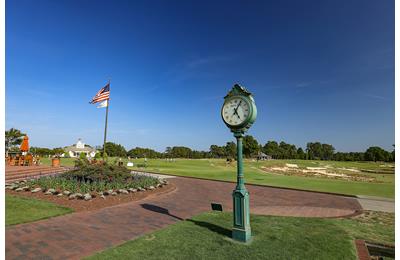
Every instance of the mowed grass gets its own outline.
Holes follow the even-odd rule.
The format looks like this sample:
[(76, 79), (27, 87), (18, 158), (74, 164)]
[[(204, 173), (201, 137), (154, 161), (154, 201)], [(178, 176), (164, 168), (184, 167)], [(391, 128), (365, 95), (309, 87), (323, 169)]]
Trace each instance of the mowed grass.
[(5, 210), (6, 226), (30, 222), (38, 220), (70, 213), (74, 210), (68, 208), (62, 207), (52, 203), (44, 201), (33, 199), (10, 195), (6, 193), (5, 200)]
[[(288, 163), (298, 164), (299, 166), (308, 165), (307, 167), (318, 167), (319, 161), (287, 160), (260, 161), (258, 162), (249, 160), (245, 160), (245, 179), (246, 183), (301, 189), (315, 191), (338, 193), (352, 195), (364, 195), (393, 198), (394, 196), (394, 174), (362, 173), (371, 176), (375, 176), (381, 183), (363, 182), (313, 177), (291, 176), (269, 173), (261, 169), (262, 166), (280, 165)], [(236, 181), (236, 163), (228, 164), (224, 160), (210, 159), (195, 160), (185, 159), (176, 159), (174, 163), (164, 160), (154, 160), (148, 159), (145, 170), (167, 174), (228, 181)], [(353, 168), (360, 165), (366, 169), (379, 169), (379, 163), (370, 162), (364, 163), (354, 163), (350, 162), (348, 166), (342, 162), (340, 167)], [(138, 164), (143, 164), (143, 159), (133, 160)], [(323, 162), (333, 164), (338, 162), (327, 162)], [(135, 169), (144, 170), (143, 168), (132, 168)]]
[(359, 219), (329, 219), (282, 217), (251, 215), (251, 222), (253, 241), (248, 245), (232, 242), (231, 237), (232, 214), (211, 212), (202, 214), (191, 219), (179, 222), (166, 228), (144, 236), (121, 245), (104, 251), (90, 257), (87, 259), (275, 259), (357, 259), (354, 244), (354, 239), (361, 238), (371, 241), (377, 241), (390, 244), (394, 243), (394, 214), (390, 215), (389, 221), (381, 224), (379, 220), (370, 219), (366, 221)]
[[(61, 166), (66, 166), (70, 167), (75, 165), (75, 158), (61, 158), (60, 161)], [(41, 157), (43, 158), (40, 158), (40, 162), (44, 165), (50, 166), (52, 158), (45, 157)]]
[[(245, 160), (245, 182), (251, 184), (268, 185), (268, 186), (292, 188), (306, 190), (337, 193), (351, 195), (365, 195), (392, 198), (394, 198), (394, 163), (370, 162), (348, 162), (326, 161), (300, 160), (279, 160), (261, 161)], [(142, 168), (132, 167), (131, 169), (145, 170), (155, 172), (174, 175), (228, 181), (236, 181), (236, 161), (228, 165), (224, 159), (176, 159), (172, 162), (164, 159), (147, 159), (146, 168)], [(373, 171), (379, 173), (361, 172), (363, 175), (375, 177), (380, 182), (365, 182), (313, 177), (291, 176), (271, 173), (262, 170), (262, 167), (276, 167), (285, 166), (286, 163), (297, 164), (300, 168), (311, 167), (324, 167), (329, 166), (334, 168), (336, 172), (340, 173), (341, 168), (361, 170), (362, 171)], [(75, 159), (69, 158), (61, 158), (61, 164), (65, 166), (73, 166)], [(144, 159), (130, 160), (135, 163), (135, 166), (144, 164)], [(47, 158), (43, 158), (41, 163), (50, 165), (51, 161)], [(118, 158), (109, 158), (109, 162), (112, 162)], [(123, 159), (126, 165), (127, 159)]]

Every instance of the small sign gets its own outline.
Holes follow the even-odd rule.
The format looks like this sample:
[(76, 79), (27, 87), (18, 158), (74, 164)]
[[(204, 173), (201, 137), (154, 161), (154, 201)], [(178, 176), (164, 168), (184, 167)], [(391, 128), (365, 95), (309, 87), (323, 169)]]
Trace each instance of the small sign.
[(128, 162), (127, 165), (127, 167), (133, 167), (134, 166), (133, 162)]
[(220, 212), (224, 211), (222, 209), (222, 204), (215, 203), (211, 203), (212, 210), (215, 211), (222, 211)]

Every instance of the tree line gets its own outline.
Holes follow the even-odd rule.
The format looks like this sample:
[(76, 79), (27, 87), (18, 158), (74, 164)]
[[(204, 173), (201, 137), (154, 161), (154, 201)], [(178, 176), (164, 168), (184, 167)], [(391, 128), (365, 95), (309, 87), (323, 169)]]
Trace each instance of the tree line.
[[(263, 145), (259, 144), (257, 140), (252, 135), (246, 135), (243, 139), (243, 155), (247, 158), (253, 158), (258, 156), (261, 152), (269, 156), (273, 159), (291, 159), (314, 160), (356, 161), (380, 161), (393, 162), (395, 159), (395, 151), (389, 152), (377, 146), (370, 147), (364, 152), (335, 152), (334, 145), (317, 142), (310, 142), (306, 144), (306, 149), (284, 142), (269, 141)], [(206, 158), (227, 158), (236, 159), (236, 142), (227, 142), (224, 146), (211, 145), (208, 151), (202, 151), (192, 150), (191, 148), (182, 146), (167, 147), (165, 152), (159, 152), (149, 148), (136, 147), (128, 151), (121, 145), (108, 142), (106, 145), (107, 155), (112, 156), (138, 158), (191, 158), (195, 159)]]
[[(314, 160), (356, 161), (380, 161), (393, 162), (395, 159), (395, 153), (394, 149), (390, 152), (376, 146), (370, 147), (364, 152), (336, 152), (333, 145), (317, 142), (310, 142), (306, 144), (306, 149), (284, 142), (269, 141), (263, 145), (259, 143), (252, 135), (247, 135), (243, 137), (243, 155), (247, 158), (253, 158), (262, 153), (267, 155), (274, 159), (291, 159)], [(195, 159), (206, 158), (227, 158), (236, 159), (236, 142), (227, 142), (224, 146), (211, 145), (208, 151), (203, 151), (193, 150), (189, 147), (179, 146), (167, 147), (165, 152), (159, 152), (149, 148), (136, 147), (127, 151), (123, 145), (112, 142), (106, 142), (106, 149), (107, 156), (114, 157), (149, 158), (191, 158)], [(18, 146), (22, 141), (24, 134), (17, 129), (12, 128), (5, 132), (5, 143), (6, 151), (18, 150)], [(41, 156), (60, 155), (64, 152), (63, 148), (53, 148), (53, 149), (37, 147), (31, 147), (30, 152)], [(97, 147), (101, 155), (103, 151), (102, 146)]]

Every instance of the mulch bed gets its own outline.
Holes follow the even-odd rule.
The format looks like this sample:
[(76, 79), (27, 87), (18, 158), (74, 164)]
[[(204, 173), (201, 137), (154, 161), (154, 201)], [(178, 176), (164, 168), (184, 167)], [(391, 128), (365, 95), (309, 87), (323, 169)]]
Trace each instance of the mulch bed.
[(162, 194), (174, 191), (176, 188), (174, 184), (168, 182), (168, 185), (164, 185), (154, 190), (148, 190), (134, 193), (124, 194), (119, 194), (115, 196), (109, 195), (104, 199), (98, 195), (90, 201), (79, 200), (75, 199), (70, 201), (67, 196), (58, 197), (54, 195), (46, 195), (42, 192), (32, 193), (29, 191), (23, 191), (17, 192), (13, 190), (7, 190), (6, 193), (8, 194), (30, 198), (33, 198), (47, 201), (52, 202), (65, 207), (72, 208), (76, 212), (86, 211), (90, 211), (112, 206), (116, 205), (140, 200), (150, 196), (158, 196)]

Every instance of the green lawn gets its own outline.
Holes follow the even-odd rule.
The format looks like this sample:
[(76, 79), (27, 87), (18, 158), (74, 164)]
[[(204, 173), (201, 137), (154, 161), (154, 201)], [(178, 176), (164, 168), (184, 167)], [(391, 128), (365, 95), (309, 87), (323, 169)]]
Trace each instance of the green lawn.
[[(347, 162), (325, 161), (297, 160), (282, 160), (260, 161), (245, 160), (245, 179), (246, 183), (310, 190), (345, 194), (352, 195), (365, 195), (383, 197), (394, 198), (394, 167), (381, 167), (384, 166), (394, 166), (394, 163), (368, 162)], [(226, 164), (225, 160), (221, 159), (176, 159), (175, 162), (170, 162), (163, 159), (148, 159), (146, 165), (146, 169), (138, 168), (141, 170), (145, 170), (167, 174), (229, 181), (236, 181), (236, 163)], [(366, 176), (374, 176), (380, 183), (368, 182), (361, 182), (312, 177), (290, 176), (265, 172), (261, 167), (282, 166), (287, 163), (296, 164), (301, 168), (310, 167), (322, 167), (329, 166), (334, 168), (336, 172), (340, 173), (342, 168), (362, 170), (363, 171), (374, 171), (380, 173), (360, 172)], [(61, 158), (61, 164), (67, 166), (73, 165), (73, 159), (69, 158)], [(143, 159), (133, 160), (135, 165), (144, 163)], [(50, 160), (46, 158), (42, 159), (43, 164), (50, 164)], [(117, 158), (109, 158), (110, 163)], [(128, 159), (122, 159), (126, 163)], [(139, 169), (134, 167), (132, 169)]]
[[(75, 165), (74, 161), (76, 160), (73, 158), (61, 158), (60, 160), (61, 166), (73, 166)], [(41, 158), (40, 159), (40, 160), (43, 165), (46, 165), (50, 166), (51, 164), (51, 160), (52, 160), (51, 158), (43, 157)]]
[[(387, 243), (394, 243), (394, 214), (376, 215), (368, 218), (344, 219), (327, 219), (262, 216), (251, 215), (251, 221), (252, 233), (254, 237), (252, 242), (248, 245), (243, 245), (230, 240), (232, 217), (232, 213), (219, 213), (212, 212), (199, 215), (189, 220), (179, 222), (164, 229), (152, 233), (89, 257), (89, 259), (328, 259), (357, 259), (354, 244), (354, 238), (361, 238), (371, 241)], [(387, 220), (382, 223), (381, 218)]]
[(5, 210), (6, 226), (29, 222), (65, 214), (72, 212), (72, 209), (62, 207), (52, 203), (34, 199), (20, 197), (6, 194), (5, 201)]
[[(363, 173), (364, 175), (375, 176), (381, 183), (360, 182), (322, 178), (294, 176), (267, 173), (260, 168), (269, 164), (278, 165), (288, 163), (294, 163), (299, 165), (299, 167), (320, 167), (321, 161), (287, 160), (277, 160), (260, 162), (245, 160), (245, 181), (248, 183), (293, 188), (316, 191), (339, 193), (351, 195), (367, 195), (394, 198), (394, 174)], [(170, 162), (163, 160), (147, 160), (147, 165), (146, 170), (151, 171), (168, 174), (229, 181), (236, 181), (236, 167), (235, 163), (229, 165), (223, 160), (212, 159), (208, 160), (198, 160), (178, 159), (174, 162)], [(379, 163), (369, 162), (366, 163), (362, 162), (357, 163), (351, 162), (336, 162), (326, 161), (322, 163), (336, 164), (340, 167), (364, 169), (379, 169)], [(143, 164), (143, 159), (137, 159), (136, 163)]]

